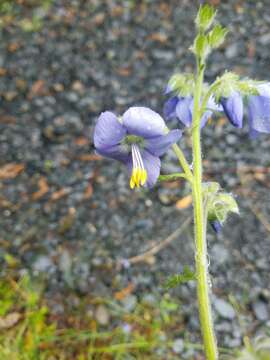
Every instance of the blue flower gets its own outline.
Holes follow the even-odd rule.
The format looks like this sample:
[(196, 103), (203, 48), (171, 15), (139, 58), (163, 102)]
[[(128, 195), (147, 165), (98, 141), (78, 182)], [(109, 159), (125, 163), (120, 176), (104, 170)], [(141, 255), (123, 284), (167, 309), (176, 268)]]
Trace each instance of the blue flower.
[(237, 127), (238, 128), (242, 128), (243, 124), (243, 102), (241, 94), (239, 92), (233, 91), (230, 95), (229, 97), (223, 97), (219, 100), (223, 108), (225, 114), (233, 126)]
[(130, 177), (130, 188), (144, 186), (151, 187), (155, 184), (160, 173), (160, 156), (164, 154), (172, 144), (178, 141), (182, 134), (180, 130), (174, 130), (167, 132), (165, 123), (160, 115), (148, 108), (144, 107), (131, 107), (124, 113), (122, 117), (117, 117), (114, 113), (107, 111), (100, 114), (94, 132), (94, 144), (98, 153), (104, 156), (118, 160), (125, 164), (128, 169)]
[(216, 233), (220, 233), (220, 232), (222, 229), (222, 224), (217, 220), (213, 220), (215, 221), (211, 221), (210, 223), (213, 229)]
[(250, 130), (250, 136), (255, 137), (260, 133), (270, 133), (270, 83), (258, 85), (257, 89), (260, 95), (253, 95), (248, 98), (248, 118)]
[[(167, 100), (164, 106), (163, 112), (165, 117), (168, 121), (176, 117), (183, 125), (187, 127), (191, 127), (192, 122), (193, 114), (194, 101), (192, 96), (181, 97), (179, 96), (174, 96)], [(205, 126), (208, 120), (212, 115), (214, 111), (219, 111), (222, 109), (215, 102), (213, 97), (211, 96), (207, 104), (207, 108), (203, 115), (201, 119), (201, 129)]]

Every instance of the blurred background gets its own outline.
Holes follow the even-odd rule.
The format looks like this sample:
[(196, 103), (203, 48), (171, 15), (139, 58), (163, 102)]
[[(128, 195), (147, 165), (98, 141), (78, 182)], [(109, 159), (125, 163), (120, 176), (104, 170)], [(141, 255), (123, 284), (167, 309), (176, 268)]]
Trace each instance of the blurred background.
[[(200, 1), (176, 0), (122, 0), (1, 0), (0, 9), (0, 235), (1, 284), (0, 289), (0, 354), (2, 359), (202, 359), (194, 281), (168, 291), (164, 286), (168, 277), (183, 270), (186, 265), (193, 269), (193, 232), (190, 218), (192, 213), (189, 191), (184, 182), (180, 181), (157, 185), (153, 190), (130, 191), (126, 169), (115, 161), (102, 159), (95, 154), (92, 139), (94, 125), (101, 111), (112, 110), (120, 114), (131, 105), (145, 105), (161, 113), (165, 98), (163, 92), (169, 77), (176, 71), (194, 71), (194, 61), (189, 49), (194, 37), (194, 18)], [(270, 137), (263, 135), (251, 141), (246, 128), (240, 131), (230, 126), (225, 118), (210, 121), (203, 131), (205, 179), (219, 181), (226, 190), (235, 194), (240, 208), (240, 217), (231, 217), (221, 234), (217, 236), (209, 229), (209, 261), (216, 328), (220, 345), (229, 353), (242, 346), (244, 336), (270, 335), (269, 245), (270, 181)], [(210, 57), (206, 77), (209, 82), (227, 69), (259, 80), (270, 79), (270, 1), (213, 0), (208, 2), (218, 8), (218, 19), (231, 30), (223, 46)], [(176, 172), (179, 166), (172, 151), (163, 158), (162, 173)], [(190, 160), (190, 141), (181, 138), (181, 146)]]

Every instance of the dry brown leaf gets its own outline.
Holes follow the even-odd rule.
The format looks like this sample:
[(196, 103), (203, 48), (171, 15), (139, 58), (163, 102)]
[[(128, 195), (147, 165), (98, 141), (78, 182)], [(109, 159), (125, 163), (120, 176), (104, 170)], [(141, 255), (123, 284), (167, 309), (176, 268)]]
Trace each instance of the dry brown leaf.
[(168, 39), (167, 35), (160, 32), (157, 32), (153, 33), (149, 35), (149, 39), (160, 43), (162, 44), (166, 43)]
[(135, 287), (133, 283), (129, 283), (127, 287), (119, 291), (114, 294), (114, 298), (117, 300), (122, 300), (132, 293)]
[(99, 25), (103, 24), (103, 21), (104, 23), (106, 17), (105, 14), (106, 13), (100, 13), (96, 14), (93, 18), (93, 20), (94, 24), (98, 26)]
[(123, 68), (119, 68), (115, 71), (120, 75), (126, 77), (130, 75), (131, 73), (131, 68), (127, 67), (121, 67)]
[(36, 96), (44, 95), (46, 90), (45, 89), (45, 84), (44, 80), (40, 79), (35, 82), (34, 83), (31, 88), (29, 95), (29, 98)]
[(1, 114), (0, 117), (0, 123), (7, 124), (15, 124), (16, 122), (16, 118), (14, 116)]
[(2, 76), (6, 75), (7, 71), (7, 69), (0, 67), (0, 76)]
[(184, 197), (176, 202), (176, 208), (179, 209), (185, 209), (189, 207), (192, 203), (192, 195), (188, 195)]
[(21, 44), (17, 42), (13, 42), (13, 43), (8, 44), (8, 51), (14, 53), (12, 52), (16, 52), (21, 46)]
[(71, 188), (63, 188), (57, 191), (52, 194), (50, 200), (52, 201), (56, 201), (63, 197), (67, 195), (71, 192)]
[(49, 185), (48, 187), (47, 179), (45, 177), (41, 177), (38, 182), (39, 190), (32, 194), (32, 198), (33, 200), (37, 200), (44, 196), (49, 190)]
[(95, 154), (83, 154), (81, 155), (77, 158), (81, 161), (98, 161), (102, 159), (103, 158), (99, 155)]
[(20, 174), (25, 168), (25, 165), (23, 164), (10, 163), (5, 165), (0, 168), (0, 180), (3, 179), (10, 179), (14, 178)]
[(7, 329), (12, 327), (18, 323), (18, 322), (21, 318), (21, 314), (16, 312), (8, 314), (4, 317), (0, 317), (0, 329)]
[(89, 183), (86, 188), (84, 194), (84, 199), (88, 199), (92, 197), (93, 193), (93, 187), (91, 183)]
[(84, 146), (88, 144), (89, 144), (89, 139), (86, 137), (81, 136), (81, 137), (76, 138), (74, 141), (74, 143), (78, 146)]

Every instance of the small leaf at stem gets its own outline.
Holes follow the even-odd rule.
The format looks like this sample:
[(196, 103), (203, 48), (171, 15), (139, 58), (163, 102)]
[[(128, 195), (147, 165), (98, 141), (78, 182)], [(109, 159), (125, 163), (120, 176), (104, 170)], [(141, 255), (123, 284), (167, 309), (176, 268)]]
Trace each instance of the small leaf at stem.
[(164, 286), (166, 288), (164, 289), (169, 289), (177, 287), (177, 286), (187, 282), (189, 281), (196, 280), (196, 276), (194, 272), (187, 266), (185, 266), (182, 273), (180, 274), (175, 274), (168, 278)]

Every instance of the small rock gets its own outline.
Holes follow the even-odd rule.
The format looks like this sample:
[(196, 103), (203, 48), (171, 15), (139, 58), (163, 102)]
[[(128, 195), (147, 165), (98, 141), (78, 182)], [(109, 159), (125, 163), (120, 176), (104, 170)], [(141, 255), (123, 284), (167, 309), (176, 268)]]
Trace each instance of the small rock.
[(213, 258), (214, 258), (217, 263), (217, 264), (221, 265), (225, 263), (226, 263), (229, 258), (229, 253), (227, 249), (221, 244), (215, 244), (212, 249)]
[(37, 259), (33, 265), (34, 270), (38, 271), (39, 272), (45, 272), (47, 271), (54, 266), (53, 262), (52, 261), (48, 256), (42, 255)]
[(97, 308), (95, 313), (95, 317), (98, 323), (103, 326), (108, 325), (108, 324), (110, 320), (110, 316), (107, 310), (103, 305), (99, 305)]
[(260, 300), (257, 300), (252, 306), (254, 312), (257, 319), (261, 321), (267, 321), (269, 318), (269, 311), (266, 303)]
[(127, 311), (131, 312), (135, 307), (137, 303), (137, 299), (135, 295), (131, 295), (127, 296), (127, 297), (123, 299), (122, 303), (126, 311)]
[(172, 348), (174, 352), (174, 353), (179, 354), (181, 354), (184, 348), (184, 343), (183, 339), (179, 338), (180, 339), (176, 339), (173, 343)]
[(222, 299), (215, 299), (214, 304), (214, 306), (219, 315), (225, 319), (229, 319), (230, 320), (234, 319), (235, 315), (235, 312), (233, 308), (229, 303)]

